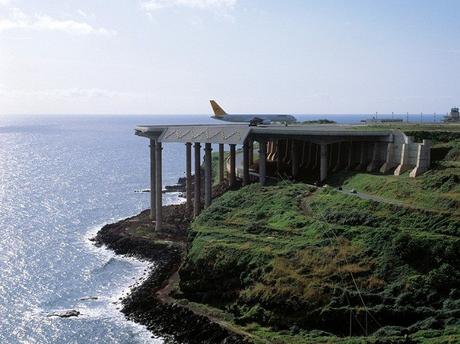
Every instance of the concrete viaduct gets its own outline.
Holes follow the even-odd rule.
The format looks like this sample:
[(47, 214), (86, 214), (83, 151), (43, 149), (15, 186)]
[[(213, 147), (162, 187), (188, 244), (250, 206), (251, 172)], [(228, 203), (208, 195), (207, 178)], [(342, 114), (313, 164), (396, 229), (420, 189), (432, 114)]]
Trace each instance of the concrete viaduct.
[[(188, 209), (193, 209), (194, 216), (198, 216), (203, 206), (202, 197), (202, 180), (204, 179), (204, 207), (208, 207), (212, 200), (212, 147), (218, 145), (219, 155), (219, 181), (224, 181), (224, 170), (227, 169), (229, 185), (234, 186), (238, 176), (245, 186), (255, 179), (265, 186), (268, 177), (281, 173), (295, 179), (312, 178), (319, 183), (323, 183), (329, 174), (341, 170), (350, 170), (399, 174), (410, 170), (410, 177), (415, 177), (428, 170), (430, 163), (430, 142), (425, 140), (421, 143), (414, 143), (410, 137), (397, 130), (370, 130), (362, 126), (326, 125), (303, 125), (281, 126), (275, 125), (259, 126), (237, 125), (146, 125), (136, 127), (135, 134), (150, 139), (150, 148), (151, 218), (155, 220), (156, 231), (162, 228), (162, 145), (166, 143), (184, 143), (186, 154), (186, 196)], [(242, 147), (239, 161), (242, 166), (237, 169), (237, 146)], [(202, 147), (204, 147), (204, 178), (202, 174), (201, 157)], [(192, 145), (193, 149), (195, 182), (192, 182)], [(224, 159), (225, 145), (229, 145), (229, 153), (228, 162)], [(258, 145), (258, 158), (254, 158), (254, 148)]]

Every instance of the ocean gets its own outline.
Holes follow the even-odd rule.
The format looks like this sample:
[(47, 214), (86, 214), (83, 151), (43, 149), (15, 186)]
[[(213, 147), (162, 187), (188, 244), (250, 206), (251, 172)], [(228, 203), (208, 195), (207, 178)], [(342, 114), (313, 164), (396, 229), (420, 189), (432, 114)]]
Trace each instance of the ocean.
[[(122, 116), (30, 115), (26, 116), (0, 116), (0, 343), (162, 343), (162, 338), (155, 338), (142, 326), (126, 320), (120, 311), (120, 298), (128, 292), (132, 284), (140, 280), (148, 267), (147, 263), (114, 255), (110, 250), (94, 247), (89, 240), (103, 224), (133, 215), (148, 207), (148, 194), (134, 192), (149, 187), (149, 149), (147, 140), (134, 135), (134, 126), (141, 124), (217, 123), (206, 116)], [(185, 147), (180, 144), (168, 144), (164, 146), (163, 181), (165, 185), (174, 184), (185, 172)], [(369, 115), (299, 116), (301, 120), (327, 117), (342, 123), (358, 122)], [(61, 318), (48, 315), (68, 309), (78, 310), (82, 315), (75, 318)], [(180, 201), (177, 194), (164, 194), (164, 204)]]

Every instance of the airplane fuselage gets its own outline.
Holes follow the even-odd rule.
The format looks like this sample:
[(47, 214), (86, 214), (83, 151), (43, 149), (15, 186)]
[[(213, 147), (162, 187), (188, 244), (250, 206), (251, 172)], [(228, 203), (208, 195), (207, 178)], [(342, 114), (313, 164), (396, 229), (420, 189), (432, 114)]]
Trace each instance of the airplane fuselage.
[(229, 115), (217, 116), (211, 116), (211, 118), (218, 120), (230, 122), (242, 122), (246, 123), (250, 122), (254, 120), (260, 120), (262, 123), (279, 122), (291, 123), (296, 122), (296, 118), (294, 116), (290, 115), (279, 114), (261, 115), (234, 114), (227, 114)]
[(230, 122), (249, 123), (250, 125), (265, 124), (270, 124), (271, 122), (275, 122), (292, 123), (297, 121), (295, 117), (291, 115), (279, 114), (263, 114), (259, 115), (245, 114), (229, 114), (224, 111), (214, 100), (210, 100), (211, 106), (215, 115), (210, 117), (217, 120)]

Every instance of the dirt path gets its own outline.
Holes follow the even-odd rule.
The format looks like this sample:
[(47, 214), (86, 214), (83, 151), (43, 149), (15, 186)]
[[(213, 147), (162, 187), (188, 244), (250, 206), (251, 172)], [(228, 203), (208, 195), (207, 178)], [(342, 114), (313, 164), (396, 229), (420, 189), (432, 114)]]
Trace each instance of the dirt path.
[(450, 214), (449, 212), (435, 209), (415, 206), (401, 201), (389, 199), (374, 195), (360, 192), (357, 191), (352, 193), (352, 189), (348, 190), (343, 189), (338, 191), (344, 194), (353, 196), (358, 197), (364, 200), (368, 200), (391, 205), (394, 205), (411, 209), (421, 211), (425, 211), (444, 214)]

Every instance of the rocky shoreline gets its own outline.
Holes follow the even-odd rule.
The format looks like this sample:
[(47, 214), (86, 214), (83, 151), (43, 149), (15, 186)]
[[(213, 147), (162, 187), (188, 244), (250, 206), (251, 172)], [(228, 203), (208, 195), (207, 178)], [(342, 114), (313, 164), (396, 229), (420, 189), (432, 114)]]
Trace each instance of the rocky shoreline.
[(197, 314), (186, 306), (179, 304), (169, 295), (171, 290), (177, 282), (178, 274), (187, 246), (187, 230), (191, 220), (191, 215), (187, 212), (185, 204), (165, 206), (163, 212), (165, 225), (162, 233), (154, 233), (147, 211), (143, 211), (138, 215), (103, 227), (92, 240), (98, 246), (104, 245), (113, 250), (118, 254), (137, 257), (153, 263), (152, 269), (142, 284), (134, 288), (129, 296), (122, 301), (123, 306), (122, 311), (128, 319), (145, 325), (154, 335), (164, 337), (166, 343), (250, 343), (245, 337), (234, 333), (206, 316)]

